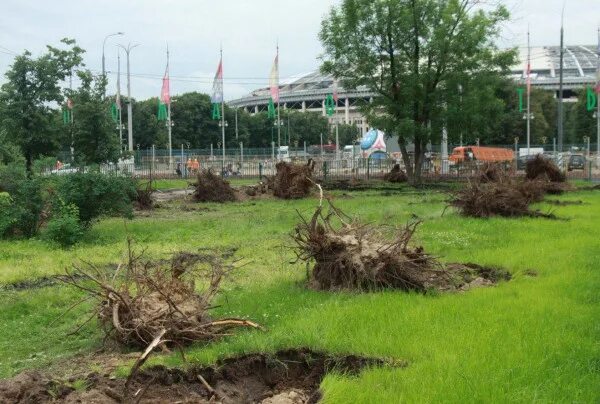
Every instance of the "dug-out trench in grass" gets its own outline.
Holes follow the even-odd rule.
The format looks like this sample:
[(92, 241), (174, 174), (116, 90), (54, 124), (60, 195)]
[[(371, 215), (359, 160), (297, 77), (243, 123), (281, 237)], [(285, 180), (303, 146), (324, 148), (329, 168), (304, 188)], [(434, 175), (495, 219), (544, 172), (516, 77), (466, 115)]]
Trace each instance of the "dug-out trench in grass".
[(179, 402), (194, 403), (250, 403), (279, 404), (314, 403), (322, 397), (318, 387), (327, 372), (337, 372), (355, 376), (365, 367), (387, 365), (406, 366), (405, 362), (392, 363), (381, 359), (371, 359), (352, 355), (334, 356), (305, 349), (281, 351), (273, 355), (261, 354), (252, 354), (226, 359), (212, 367), (194, 368), (187, 370), (153, 367), (137, 373), (131, 380), (114, 379), (95, 373), (80, 376), (85, 388), (76, 389), (67, 381), (54, 380), (38, 372), (25, 372), (10, 379), (0, 381), (0, 401), (15, 403), (45, 403), (52, 402), (79, 403), (83, 402), (106, 403), (136, 402), (147, 403)]
[(321, 204), (308, 221), (302, 217), (292, 236), (295, 243), (295, 250), (298, 260), (314, 264), (309, 274), (309, 287), (320, 290), (333, 290), (350, 289), (367, 291), (388, 288), (426, 292), (433, 290), (442, 291), (456, 291), (465, 290), (477, 286), (489, 286), (501, 280), (510, 280), (510, 275), (506, 270), (495, 267), (485, 267), (475, 264), (444, 264), (425, 252), (423, 247), (412, 247), (411, 239), (421, 221), (414, 221), (399, 229), (394, 229), (394, 235), (390, 237), (388, 228), (360, 223), (352, 219), (328, 201), (329, 211), (325, 215)]

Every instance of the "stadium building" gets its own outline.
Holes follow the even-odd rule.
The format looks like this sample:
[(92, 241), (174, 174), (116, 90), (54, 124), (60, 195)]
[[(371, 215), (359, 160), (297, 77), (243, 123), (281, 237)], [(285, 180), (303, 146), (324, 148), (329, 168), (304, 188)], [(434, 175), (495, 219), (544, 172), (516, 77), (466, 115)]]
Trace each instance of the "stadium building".
[[(280, 84), (280, 104), (282, 108), (319, 113), (326, 115), (325, 98), (333, 92), (333, 77), (316, 72), (298, 76)], [(566, 99), (574, 97), (574, 91), (596, 83), (597, 59), (598, 46), (565, 46), (563, 70), (564, 95)], [(560, 69), (560, 47), (556, 46), (549, 47), (531, 47), (531, 74), (532, 86), (555, 91), (558, 97)], [(331, 123), (337, 123), (355, 124), (364, 135), (369, 129), (369, 125), (364, 116), (359, 112), (358, 107), (361, 103), (368, 102), (376, 95), (364, 87), (353, 89), (345, 89), (339, 86), (337, 90), (339, 99), (337, 113), (329, 119)], [(245, 97), (227, 102), (232, 107), (242, 108), (251, 113), (267, 110), (270, 95), (268, 87), (256, 89)], [(511, 77), (516, 81), (522, 84), (526, 82), (527, 48), (519, 49), (519, 63), (511, 69)]]

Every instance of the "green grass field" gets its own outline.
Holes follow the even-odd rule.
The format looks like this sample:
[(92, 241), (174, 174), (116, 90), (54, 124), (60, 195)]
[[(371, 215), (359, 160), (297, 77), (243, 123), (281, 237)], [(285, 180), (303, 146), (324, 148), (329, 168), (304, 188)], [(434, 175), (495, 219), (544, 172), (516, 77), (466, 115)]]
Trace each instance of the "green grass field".
[[(537, 207), (569, 220), (523, 219), (465, 219), (449, 209), (444, 213), (446, 194), (408, 190), (392, 194), (379, 191), (337, 193), (336, 205), (367, 222), (403, 225), (414, 213), (425, 221), (416, 234), (419, 243), (443, 260), (499, 265), (511, 270), (514, 279), (498, 285), (457, 294), (424, 295), (394, 291), (367, 294), (315, 292), (304, 288), (305, 265), (292, 265), (289, 234), (297, 220), (296, 210), (308, 216), (316, 204), (315, 200), (287, 201), (268, 200), (221, 205), (207, 204), (208, 210), (185, 211), (176, 204), (130, 221), (104, 218), (71, 250), (58, 250), (41, 241), (0, 241), (0, 345), (0, 377), (8, 377), (24, 369), (42, 367), (80, 352), (88, 352), (100, 347), (101, 335), (92, 322), (74, 336), (64, 336), (86, 318), (83, 305), (51, 324), (70, 305), (80, 297), (80, 293), (58, 285), (17, 290), (6, 285), (16, 282), (28, 282), (61, 272), (74, 261), (87, 260), (104, 265), (120, 261), (128, 234), (155, 256), (166, 257), (172, 252), (202, 247), (238, 247), (237, 256), (248, 262), (226, 284), (214, 316), (236, 316), (255, 320), (266, 327), (266, 331), (238, 331), (236, 336), (205, 346), (191, 346), (185, 353), (191, 363), (210, 363), (225, 356), (259, 351), (272, 352), (282, 348), (306, 346), (335, 353), (351, 353), (407, 360), (407, 368), (384, 367), (367, 370), (354, 379), (331, 373), (322, 383), (325, 403), (374, 402), (571, 402), (591, 403), (600, 401), (600, 192), (581, 192), (562, 195), (561, 200), (582, 200), (585, 204), (559, 207), (541, 203)], [(180, 355), (154, 356), (150, 362), (182, 367)]]

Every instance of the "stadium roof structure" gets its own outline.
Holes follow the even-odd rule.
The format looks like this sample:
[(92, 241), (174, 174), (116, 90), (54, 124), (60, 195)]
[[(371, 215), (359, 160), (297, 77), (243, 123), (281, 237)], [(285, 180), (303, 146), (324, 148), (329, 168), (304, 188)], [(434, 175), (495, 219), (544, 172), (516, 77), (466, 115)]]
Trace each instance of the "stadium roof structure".
[[(280, 83), (280, 103), (293, 108), (300, 108), (300, 103), (310, 103), (321, 102), (333, 89), (333, 77), (316, 71), (311, 73), (296, 76)], [(595, 83), (598, 58), (598, 47), (594, 45), (566, 46), (564, 54), (563, 82), (565, 90), (576, 90)], [(560, 63), (560, 46), (555, 46), (531, 47), (531, 76), (532, 86), (557, 91), (559, 87)], [(228, 102), (229, 106), (251, 108), (264, 107), (269, 103), (269, 87), (254, 90), (246, 96)], [(519, 62), (511, 68), (510, 77), (522, 84), (526, 82), (527, 48), (520, 48), (518, 54)], [(348, 89), (338, 86), (339, 99), (368, 99), (376, 95), (364, 87), (353, 89)]]

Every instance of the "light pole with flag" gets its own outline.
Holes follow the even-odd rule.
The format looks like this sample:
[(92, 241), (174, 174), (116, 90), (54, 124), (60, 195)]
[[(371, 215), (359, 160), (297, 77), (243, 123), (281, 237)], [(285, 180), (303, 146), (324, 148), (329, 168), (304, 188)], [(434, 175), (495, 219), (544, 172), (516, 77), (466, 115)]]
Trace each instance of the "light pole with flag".
[(277, 44), (277, 51), (275, 59), (271, 70), (270, 79), (270, 92), (271, 98), (269, 104), (269, 115), (273, 115), (272, 112), (275, 103), (277, 106), (277, 119), (278, 141), (278, 160), (280, 155), (281, 139), (280, 109), (279, 86), (279, 70), (278, 65), (279, 51), (279, 47)]
[(213, 93), (211, 98), (211, 102), (213, 106), (212, 113), (212, 118), (219, 121), (219, 126), (221, 127), (222, 135), (222, 174), (225, 175), (225, 160), (226, 156), (225, 133), (226, 124), (225, 117), (223, 83), (223, 52), (221, 47), (220, 52), (220, 59), (216, 74), (215, 75), (213, 83)]

